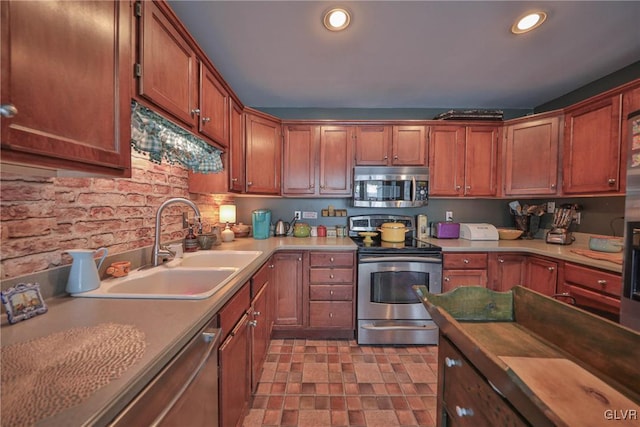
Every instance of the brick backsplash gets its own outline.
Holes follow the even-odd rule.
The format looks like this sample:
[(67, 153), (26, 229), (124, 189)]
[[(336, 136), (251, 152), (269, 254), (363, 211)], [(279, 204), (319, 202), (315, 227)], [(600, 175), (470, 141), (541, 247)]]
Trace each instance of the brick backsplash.
[[(140, 154), (132, 153), (132, 179), (74, 177), (54, 178), (0, 173), (0, 209), (1, 229), (0, 252), (0, 279), (6, 279), (41, 271), (71, 263), (71, 257), (63, 251), (74, 248), (85, 248), (94, 249), (105, 246), (111, 255), (153, 245), (155, 217), (157, 209), (162, 202), (171, 197), (188, 197), (200, 207), (205, 223), (217, 223), (219, 204), (233, 202), (232, 195), (197, 195), (188, 193), (188, 171), (178, 165), (154, 164)], [(190, 208), (178, 204), (166, 208), (163, 217), (162, 241), (181, 239), (184, 235), (182, 228), (182, 211), (194, 216)]]

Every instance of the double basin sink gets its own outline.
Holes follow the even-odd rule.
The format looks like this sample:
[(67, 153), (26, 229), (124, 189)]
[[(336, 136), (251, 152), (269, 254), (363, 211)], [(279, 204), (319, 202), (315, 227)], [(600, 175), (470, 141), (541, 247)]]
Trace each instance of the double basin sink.
[(133, 271), (125, 277), (102, 280), (100, 287), (94, 290), (71, 295), (78, 297), (109, 298), (176, 299), (204, 299), (210, 297), (236, 276), (243, 269), (261, 255), (262, 251), (237, 251), (218, 250), (214, 251), (201, 251), (193, 253), (185, 253), (183, 258), (174, 260), (166, 264), (147, 269)]

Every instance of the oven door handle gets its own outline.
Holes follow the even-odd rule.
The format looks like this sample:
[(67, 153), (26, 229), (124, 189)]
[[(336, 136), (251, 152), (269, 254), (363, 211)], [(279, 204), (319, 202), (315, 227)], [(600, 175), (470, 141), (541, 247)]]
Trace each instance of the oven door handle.
[(373, 324), (369, 323), (370, 324), (362, 324), (361, 327), (362, 329), (371, 330), (433, 330), (437, 329), (437, 326), (427, 325), (420, 326), (398, 325), (393, 325), (377, 326)]
[(360, 263), (368, 263), (391, 262), (414, 262), (431, 263), (435, 263), (442, 264), (442, 259), (437, 257), (411, 256), (386, 256), (384, 257), (361, 257), (359, 260)]

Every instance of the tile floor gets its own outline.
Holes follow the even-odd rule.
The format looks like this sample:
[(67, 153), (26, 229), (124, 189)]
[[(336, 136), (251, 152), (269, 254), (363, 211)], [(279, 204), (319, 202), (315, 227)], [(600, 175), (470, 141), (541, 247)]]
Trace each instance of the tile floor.
[(437, 346), (360, 346), (353, 340), (276, 339), (271, 341), (263, 372), (253, 404), (243, 423), (243, 427), (290, 426), (379, 426), (383, 427), (400, 426), (435, 426), (436, 413), (437, 369)]

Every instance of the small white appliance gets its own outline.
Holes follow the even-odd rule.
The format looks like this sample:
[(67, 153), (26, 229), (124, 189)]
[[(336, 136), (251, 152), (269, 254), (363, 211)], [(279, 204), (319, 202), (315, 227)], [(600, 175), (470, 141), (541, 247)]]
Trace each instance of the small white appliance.
[(460, 238), (468, 240), (479, 241), (495, 241), (499, 240), (499, 235), (497, 230), (495, 226), (491, 224), (485, 223), (460, 223)]

